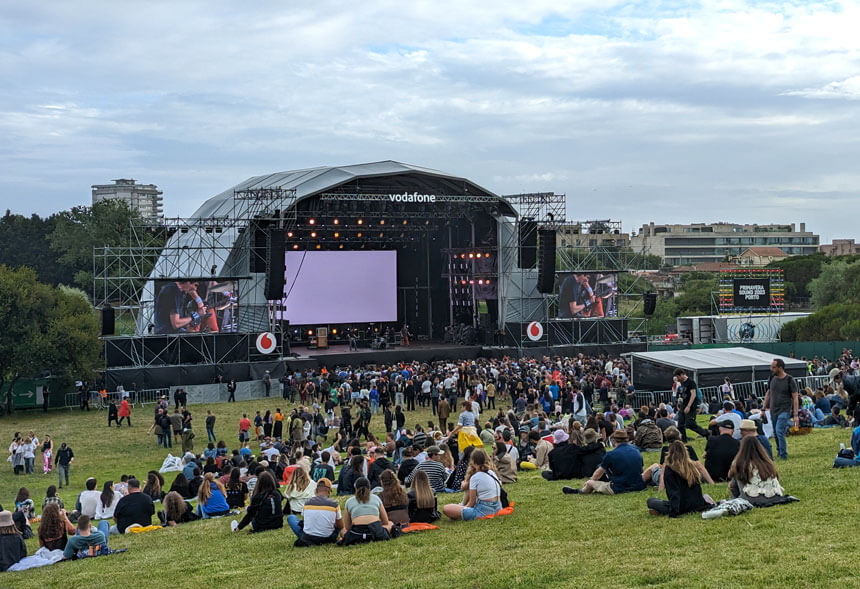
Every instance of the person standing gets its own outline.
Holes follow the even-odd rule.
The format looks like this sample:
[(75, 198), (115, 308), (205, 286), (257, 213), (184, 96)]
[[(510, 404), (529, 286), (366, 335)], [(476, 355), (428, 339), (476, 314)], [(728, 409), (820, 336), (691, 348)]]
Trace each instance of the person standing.
[(239, 430), (238, 439), (240, 443), (249, 441), (250, 439), (249, 431), (251, 427), (251, 422), (249, 418), (248, 420), (247, 414), (243, 413), (243, 415), (239, 422)]
[(43, 464), (43, 474), (48, 474), (52, 469), (52, 461), (54, 450), (54, 445), (50, 435), (46, 435), (42, 444)]
[(205, 422), (208, 440), (207, 441), (216, 443), (217, 439), (214, 433), (214, 428), (216, 417), (212, 414), (211, 410), (207, 410), (207, 416)]
[(55, 462), (58, 468), (59, 489), (63, 489), (63, 480), (65, 477), (65, 482), (67, 487), (69, 486), (70, 466), (71, 463), (74, 459), (74, 454), (71, 448), (64, 442), (60, 446), (60, 450), (56, 453)]
[(265, 392), (265, 397), (269, 397), (271, 390), (271, 378), (270, 371), (266, 370), (262, 379)]
[(688, 376), (685, 369), (678, 368), (674, 371), (674, 375), (678, 378), (679, 386), (678, 393), (679, 399), (678, 422), (678, 428), (682, 435), (683, 442), (687, 441), (686, 429), (688, 428), (696, 432), (702, 437), (706, 437), (709, 435), (707, 431), (696, 423), (696, 417), (700, 403), (696, 382)]
[(227, 390), (229, 394), (228, 402), (236, 402), (235, 395), (236, 390), (237, 386), (235, 380), (231, 378), (227, 386)]
[(797, 384), (793, 377), (785, 372), (785, 362), (780, 358), (772, 360), (771, 367), (772, 376), (769, 382), (763, 405), (763, 411), (770, 410), (771, 417), (775, 420), (774, 433), (777, 449), (777, 454), (780, 459), (787, 459), (787, 451), (786, 438), (790, 425), (790, 421), (793, 417), (795, 427), (799, 427), (799, 396)]
[(125, 418), (129, 427), (131, 427), (130, 416), (130, 406), (129, 401), (126, 397), (121, 401), (118, 413), (119, 419), (117, 423), (117, 428), (121, 427), (122, 422)]
[(440, 430), (443, 434), (447, 432), (447, 426), (451, 411), (451, 407), (448, 401), (445, 397), (439, 397), (438, 402), (437, 413), (440, 426)]

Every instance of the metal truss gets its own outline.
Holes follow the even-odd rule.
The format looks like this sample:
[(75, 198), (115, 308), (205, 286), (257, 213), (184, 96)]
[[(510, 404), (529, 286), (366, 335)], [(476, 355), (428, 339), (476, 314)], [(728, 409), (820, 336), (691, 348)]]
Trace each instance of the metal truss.
[[(269, 301), (264, 300), (264, 289), (257, 287), (268, 272), (268, 245), (255, 248), (254, 235), (256, 231), (269, 229), (288, 230), (295, 225), (296, 190), (275, 188), (235, 190), (232, 200), (221, 206), (215, 215), (205, 217), (146, 219), (132, 222), (129, 227), (127, 245), (96, 247), (93, 253), (93, 299), (96, 307), (108, 306), (114, 307), (119, 333), (128, 333), (133, 325), (137, 334), (146, 334), (154, 309), (154, 280), (180, 278), (253, 278), (242, 294), (244, 328), (256, 330), (272, 327), (272, 315)], [(266, 272), (251, 273), (251, 268), (265, 267)]]
[(554, 228), (563, 223), (566, 218), (566, 194), (546, 193), (526, 193), (504, 196), (513, 206), (521, 219), (536, 221), (546, 228)]
[[(324, 193), (319, 196), (319, 200), (328, 201), (355, 201), (396, 202), (405, 202), (391, 200), (393, 193)], [(416, 200), (407, 202), (424, 203), (437, 203), (441, 202), (460, 203), (466, 202), (473, 203), (497, 203), (499, 199), (495, 196), (477, 195), (432, 195), (432, 200)], [(430, 196), (421, 194), (419, 197), (425, 197)]]

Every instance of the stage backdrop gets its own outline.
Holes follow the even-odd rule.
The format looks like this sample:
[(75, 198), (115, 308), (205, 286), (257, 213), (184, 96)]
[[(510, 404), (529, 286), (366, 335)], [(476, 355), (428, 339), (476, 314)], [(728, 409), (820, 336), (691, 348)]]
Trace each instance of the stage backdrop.
[(285, 309), (278, 314), (295, 325), (316, 325), (325, 324), (391, 322), (397, 321), (397, 252), (393, 250), (371, 251), (286, 251)]

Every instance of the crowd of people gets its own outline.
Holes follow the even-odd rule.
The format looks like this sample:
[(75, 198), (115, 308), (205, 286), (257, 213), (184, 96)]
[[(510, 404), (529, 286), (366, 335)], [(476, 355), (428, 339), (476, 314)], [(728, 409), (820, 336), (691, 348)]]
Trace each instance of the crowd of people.
[[(567, 358), (500, 359), (404, 364), (365, 370), (348, 367), (289, 375), (280, 381), (285, 406), (299, 400), (297, 408), (242, 414), (233, 446), (215, 433), (215, 416), (206, 415), (207, 443), (200, 453), (194, 450), (193, 419), (184, 397), (175, 398), (172, 411), (165, 396), (155, 405), (151, 430), (162, 447), (182, 446), (181, 463), (162, 469), (174, 474), (169, 486), (163, 472), (151, 471), (141, 478), (123, 474), (117, 481), (89, 479), (68, 512), (52, 484), (42, 500), (37, 534), (41, 546), (62, 551), (69, 558), (106, 551), (109, 536), (152, 525), (175, 526), (197, 520), (234, 515), (230, 529), (255, 533), (289, 526), (295, 537), (295, 547), (388, 540), (417, 524), (432, 524), (442, 518), (469, 521), (494, 515), (510, 505), (508, 493), (523, 471), (539, 470), (546, 481), (585, 479), (583, 485), (562, 487), (565, 494), (620, 494), (655, 487), (667, 498), (651, 497), (646, 502), (650, 513), (675, 516), (698, 511), (718, 516), (729, 512), (730, 503), (718, 505), (703, 490), (703, 485), (726, 482), (732, 496), (760, 508), (794, 500), (781, 486), (770, 439), (775, 441), (777, 460), (788, 458), (787, 434), (792, 422), (797, 429), (811, 391), (800, 391), (778, 358), (773, 364), (770, 387), (765, 399), (734, 399), (729, 392), (704, 429), (695, 420), (703, 409), (695, 381), (679, 368), (677, 398), (670, 403), (633, 408), (627, 401), (632, 390), (627, 363), (621, 358), (579, 356)], [(44, 474), (57, 465), (59, 489), (67, 480), (74, 453), (65, 442), (56, 451), (48, 435), (42, 443), (31, 431), (26, 437), (16, 433), (9, 455), (15, 474), (33, 472), (37, 449), (42, 449)], [(0, 570), (23, 558), (23, 542), (3, 537), (13, 528), (21, 539), (31, 534), (37, 506), (27, 487), (20, 488), (13, 511), (0, 513)], [(855, 427), (850, 446), (860, 455), (860, 410), (856, 361), (849, 355), (827, 372), (846, 424)], [(408, 427), (407, 414), (417, 406), (429, 408), (434, 419)], [(707, 439), (702, 459), (687, 442), (687, 429)], [(460, 501), (439, 506), (439, 495), (463, 493)], [(370, 425), (381, 418), (386, 435), (377, 437)]]

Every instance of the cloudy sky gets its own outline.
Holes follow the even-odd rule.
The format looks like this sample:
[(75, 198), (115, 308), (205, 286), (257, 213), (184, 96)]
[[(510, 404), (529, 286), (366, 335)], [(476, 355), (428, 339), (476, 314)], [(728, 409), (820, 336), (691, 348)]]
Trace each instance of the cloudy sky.
[(858, 236), (860, 209), (860, 4), (856, 2), (805, 2), (551, 0), (474, 2), (462, 0), (282, 3), (184, 2), (3, 2), (0, 18), (0, 205), (16, 212), (43, 214), (89, 201), (89, 185), (125, 176), (163, 188), (168, 216), (189, 216), (202, 200), (252, 175), (311, 166), (395, 159), (462, 175), (499, 193), (551, 190), (568, 194), (568, 219), (620, 218), (628, 231), (648, 221), (805, 222), (824, 239)]

